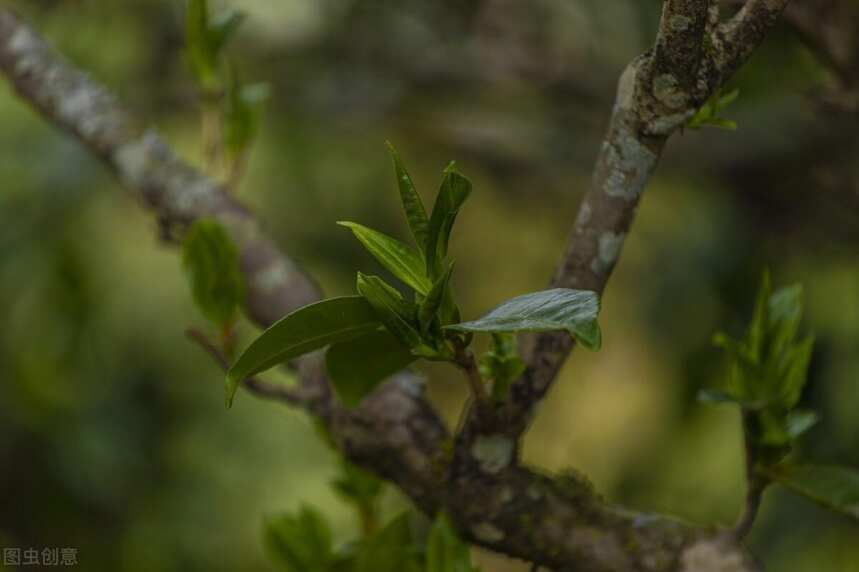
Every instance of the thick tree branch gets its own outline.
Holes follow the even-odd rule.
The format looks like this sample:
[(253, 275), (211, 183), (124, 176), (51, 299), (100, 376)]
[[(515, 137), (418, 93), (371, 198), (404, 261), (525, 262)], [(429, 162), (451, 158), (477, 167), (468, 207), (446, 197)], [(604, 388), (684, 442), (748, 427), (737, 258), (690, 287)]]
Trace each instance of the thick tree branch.
[[(669, 136), (685, 124), (703, 102), (730, 77), (760, 43), (786, 5), (787, 0), (751, 0), (727, 23), (719, 24), (717, 7), (707, 1), (665, 2), (656, 47), (651, 52), (634, 60), (621, 77), (610, 126), (598, 157), (591, 185), (582, 201), (564, 254), (551, 281), (552, 286), (603, 291), (619, 256), (643, 192), (653, 173)], [(573, 347), (570, 336), (560, 333), (546, 333), (532, 338), (527, 358), (528, 370), (511, 387), (507, 410), (501, 415), (506, 434), (516, 438), (526, 429), (536, 405), (545, 395)], [(670, 38), (685, 44), (695, 41), (700, 45), (683, 54), (672, 53), (671, 46), (663, 46)]]
[[(585, 572), (643, 571), (662, 572), (754, 571), (731, 535), (685, 524), (665, 517), (635, 513), (606, 504), (580, 475), (552, 479), (516, 464), (515, 439), (502, 433), (485, 435), (466, 426), (460, 442), (470, 446), (451, 451), (452, 438), (439, 417), (423, 398), (420, 380), (404, 374), (377, 389), (357, 410), (344, 409), (331, 398), (316, 355), (302, 362), (303, 390), (278, 397), (290, 403), (298, 402), (327, 428), (333, 441), (348, 458), (398, 485), (417, 505), (430, 514), (444, 507), (466, 537), (475, 543), (558, 570)], [(60, 59), (34, 32), (7, 9), (0, 9), (0, 69), (21, 97), (32, 104), (47, 120), (71, 133), (104, 161), (120, 180), (168, 225), (186, 225), (201, 216), (214, 216), (229, 228), (240, 248), (248, 289), (249, 316), (259, 325), (267, 326), (291, 309), (318, 298), (317, 287), (264, 236), (253, 216), (211, 181), (176, 157), (154, 132), (140, 130), (111, 94)], [(572, 241), (581, 245), (559, 268), (555, 282), (601, 290), (614, 263), (635, 206), (660, 153), (664, 138), (644, 136), (634, 108), (637, 64), (624, 76), (608, 141), (599, 160), (594, 189), (583, 205)], [(532, 362), (528, 380), (517, 389), (515, 403), (524, 403), (517, 419), (525, 419), (532, 404), (540, 398), (570, 347), (562, 344), (548, 352), (543, 341), (543, 357)], [(247, 390), (272, 398), (270, 389), (245, 383)]]

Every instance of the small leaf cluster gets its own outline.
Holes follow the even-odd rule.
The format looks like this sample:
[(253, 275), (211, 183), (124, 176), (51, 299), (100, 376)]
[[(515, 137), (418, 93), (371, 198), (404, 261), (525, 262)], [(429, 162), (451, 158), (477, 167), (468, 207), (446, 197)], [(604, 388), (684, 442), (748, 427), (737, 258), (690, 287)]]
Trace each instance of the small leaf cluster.
[(718, 90), (704, 104), (688, 122), (687, 127), (693, 129), (701, 129), (705, 127), (711, 127), (731, 131), (736, 131), (738, 127), (737, 123), (733, 120), (727, 119), (722, 116), (722, 112), (737, 100), (740, 93), (737, 88), (727, 93)]
[[(327, 347), (326, 360), (328, 373), (343, 403), (353, 406), (383, 380), (420, 359), (458, 363), (475, 333), (502, 334), (564, 330), (586, 347), (597, 350), (601, 337), (597, 320), (599, 301), (595, 292), (564, 289), (556, 289), (528, 294), (506, 301), (479, 320), (463, 322), (450, 284), (455, 263), (448, 257), (449, 241), (458, 213), (472, 191), (472, 183), (451, 163), (444, 171), (432, 211), (428, 214), (412, 179), (395, 149), (389, 145), (402, 206), (414, 246), (355, 222), (339, 222), (409, 291), (406, 295), (379, 276), (358, 273), (356, 284), (358, 295), (325, 300), (299, 309), (283, 318), (258, 337), (237, 360), (227, 375), (226, 396), (228, 407), (241, 380), (306, 353)], [(512, 354), (509, 338), (497, 338), (483, 364), (483, 370), (502, 389), (522, 371), (520, 360)]]
[(244, 280), (240, 269), (238, 252), (227, 231), (214, 219), (199, 219), (190, 227), (183, 243), (183, 264), (189, 281), (194, 302), (205, 317), (220, 329), (228, 329), (239, 316), (239, 311), (244, 299)]
[(261, 104), (269, 97), (269, 86), (264, 83), (242, 85), (236, 65), (227, 62), (225, 48), (245, 20), (245, 15), (239, 11), (230, 9), (211, 16), (208, 0), (189, 0), (186, 16), (186, 55), (190, 68), (202, 91), (205, 100), (220, 107), (223, 143), (230, 158), (234, 161), (243, 156), (258, 131)]
[(296, 513), (283, 514), (266, 518), (264, 525), (264, 543), (273, 562), (284, 572), (478, 572), (471, 564), (469, 546), (460, 539), (446, 517), (440, 513), (427, 533), (419, 524), (424, 519), (413, 512), (405, 512), (381, 526), (374, 525), (379, 516), (376, 506), (383, 486), (376, 478), (345, 462), (343, 469), (334, 486), (343, 499), (358, 509), (362, 523), (362, 532), (359, 538), (339, 546), (335, 545), (329, 524), (321, 513), (312, 507), (304, 506)]
[(795, 492), (831, 508), (859, 518), (859, 472), (844, 468), (797, 465), (786, 460), (800, 436), (811, 428), (818, 419), (814, 412), (797, 408), (806, 382), (814, 343), (813, 336), (799, 336), (803, 302), (801, 285), (793, 285), (772, 291), (769, 275), (765, 273), (757, 298), (751, 323), (743, 339), (734, 339), (723, 333), (714, 336), (714, 343), (726, 352), (728, 360), (728, 375), (724, 389), (702, 391), (698, 396), (704, 402), (737, 404), (743, 412), (744, 433), (754, 466), (750, 467), (755, 478), (767, 482), (778, 482)]

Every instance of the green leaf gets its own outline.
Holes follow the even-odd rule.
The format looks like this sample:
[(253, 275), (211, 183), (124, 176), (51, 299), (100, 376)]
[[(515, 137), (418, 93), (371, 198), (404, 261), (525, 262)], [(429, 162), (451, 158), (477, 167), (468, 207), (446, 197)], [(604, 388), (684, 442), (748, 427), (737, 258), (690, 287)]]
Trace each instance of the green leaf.
[(426, 274), (435, 280), (442, 272), (443, 262), (447, 254), (449, 240), (452, 228), (460, 208), (470, 195), (472, 187), (471, 182), (457, 171), (455, 164), (451, 163), (444, 171), (444, 175), (429, 222), (429, 232), (426, 249)]
[(246, 14), (238, 10), (230, 9), (220, 13), (212, 19), (209, 29), (209, 41), (211, 49), (217, 56), (221, 51), (232, 38), (246, 18)]
[(393, 162), (402, 204), (409, 228), (420, 251), (425, 254), (429, 233), (429, 222), (424, 205), (419, 194), (397, 151), (390, 142), (386, 142), (389, 151)]
[(261, 104), (269, 97), (269, 88), (267, 84), (261, 83), (244, 86), (239, 81), (236, 73), (232, 72), (230, 84), (227, 95), (223, 118), (224, 124), (224, 145), (234, 160), (246, 151), (257, 134), (261, 109)]
[(783, 464), (764, 471), (765, 475), (797, 494), (805, 497), (825, 507), (859, 520), (859, 471), (849, 468), (832, 466), (795, 465)]
[(303, 506), (297, 515), (285, 514), (267, 518), (264, 523), (264, 543), (271, 558), (286, 572), (326, 572), (335, 560), (332, 548), (332, 540), (330, 528), (324, 517), (312, 507)]
[(463, 331), (493, 333), (536, 332), (567, 330), (581, 345), (594, 351), (600, 347), (601, 339), (597, 318), (600, 309), (598, 296), (595, 292), (566, 289), (552, 289), (524, 295), (506, 301), (478, 320), (446, 326), (449, 329)]
[(341, 221), (337, 224), (351, 229), (355, 236), (376, 259), (395, 276), (416, 291), (423, 295), (428, 293), (432, 285), (424, 270), (423, 260), (417, 252), (407, 245), (391, 237), (357, 223)]
[(210, 20), (207, 0), (189, 0), (186, 16), (186, 51), (191, 70), (204, 90), (208, 92), (214, 92), (218, 90), (220, 82), (218, 75), (218, 54), (213, 45), (210, 30)]
[(372, 306), (361, 296), (352, 296), (324, 300), (301, 308), (284, 317), (261, 334), (243, 353), (229, 371), (227, 377), (226, 396), (227, 408), (231, 405), (238, 384), (245, 379), (281, 363), (332, 344), (352, 339), (376, 330), (381, 324)]
[(421, 572), (419, 554), (409, 526), (409, 513), (404, 513), (395, 519), (374, 535), (362, 543), (355, 558), (354, 572)]
[(475, 569), (471, 565), (469, 548), (467, 544), (461, 541), (445, 515), (440, 513), (432, 526), (427, 540), (426, 567), (426, 572), (471, 572)]
[[(442, 306), (446, 293), (449, 288), (449, 281), (455, 264), (450, 264), (446, 272), (436, 280), (420, 306), (419, 313), (419, 321), (422, 333), (426, 336), (429, 332), (434, 320), (439, 317), (437, 315)], [(441, 320), (438, 321), (439, 325), (441, 325)]]
[(483, 378), (493, 380), (493, 398), (497, 401), (502, 401), (506, 398), (509, 386), (512, 382), (524, 373), (526, 366), (519, 356), (517, 350), (517, 341), (515, 335), (492, 333), (490, 348), (480, 359), (480, 373)]
[(357, 338), (332, 345), (326, 353), (327, 370), (336, 391), (342, 402), (349, 407), (354, 407), (382, 381), (405, 368), (418, 358), (388, 331), (374, 331)]
[(791, 439), (794, 440), (815, 426), (819, 420), (819, 416), (814, 411), (793, 411), (787, 416), (786, 423), (787, 432)]
[(369, 302), (375, 312), (377, 317), (392, 335), (404, 345), (411, 349), (419, 348), (422, 344), (421, 336), (413, 325), (416, 317), (414, 310), (409, 304), (398, 292), (378, 277), (365, 275), (359, 272), (357, 283), (358, 292)]
[(701, 107), (687, 124), (688, 128), (697, 129), (705, 127), (713, 127), (733, 131), (737, 130), (737, 125), (734, 121), (721, 117), (722, 111), (732, 104), (739, 97), (739, 90), (735, 89), (725, 95), (718, 89), (705, 104)]
[(366, 507), (375, 505), (383, 491), (384, 486), (382, 481), (370, 473), (345, 460), (341, 460), (340, 467), (340, 473), (337, 478), (332, 481), (332, 487), (346, 501), (360, 507)]
[(221, 328), (230, 324), (237, 318), (239, 309), (244, 297), (244, 279), (240, 269), (238, 252), (229, 235), (222, 225), (212, 219), (200, 219), (191, 226), (183, 244), (183, 264), (189, 280), (194, 301), (205, 317)]

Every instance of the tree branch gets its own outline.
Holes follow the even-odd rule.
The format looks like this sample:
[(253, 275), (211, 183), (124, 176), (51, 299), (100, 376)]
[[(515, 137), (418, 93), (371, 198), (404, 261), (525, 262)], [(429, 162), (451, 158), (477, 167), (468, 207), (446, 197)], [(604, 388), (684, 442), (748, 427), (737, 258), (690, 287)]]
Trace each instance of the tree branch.
[[(730, 535), (659, 516), (636, 513), (604, 503), (584, 478), (574, 475), (554, 479), (518, 465), (515, 456), (515, 439), (503, 433), (484, 435), (466, 424), (459, 442), (470, 444), (466, 450), (458, 446), (451, 457), (451, 437), (437, 413), (424, 401), (421, 380), (405, 373), (377, 389), (357, 409), (345, 409), (332, 398), (316, 355), (302, 362), (302, 386), (317, 391), (282, 400), (299, 403), (326, 427), (334, 443), (349, 459), (398, 485), (424, 512), (447, 511), (465, 537), (482, 546), (558, 570), (585, 572), (635, 571), (660, 572), (755, 571)], [(21, 97), (35, 107), (48, 121), (66, 130), (106, 162), (110, 170), (166, 224), (183, 226), (202, 216), (215, 217), (229, 229), (240, 250), (247, 285), (249, 315), (258, 325), (267, 326), (289, 311), (319, 297), (318, 288), (265, 237), (252, 214), (223, 192), (222, 188), (176, 157), (154, 132), (138, 130), (128, 113), (107, 90), (67, 64), (9, 10), (0, 8), (0, 69)], [(624, 75), (609, 137), (598, 163), (594, 187), (582, 206), (568, 256), (556, 274), (555, 283), (602, 290), (616, 258), (639, 197), (655, 165), (665, 138), (645, 136), (635, 108), (638, 64)], [(521, 421), (541, 396), (571, 346), (550, 337), (537, 346), (526, 381), (519, 384), (512, 404)], [(245, 384), (250, 390), (271, 396), (270, 390)]]
[[(669, 136), (685, 124), (698, 108), (747, 58), (775, 22), (788, 0), (751, 0), (726, 24), (719, 25), (717, 7), (703, 1), (665, 1), (655, 49), (632, 62), (621, 77), (609, 129), (597, 159), (591, 186), (582, 201), (564, 253), (552, 278), (551, 286), (584, 289), (603, 292), (626, 239), (642, 194), (655, 170)], [(535, 406), (545, 395), (573, 347), (573, 341), (566, 333), (546, 333), (531, 338), (526, 371), (511, 387), (507, 410), (501, 423), (507, 435), (518, 438), (530, 422)], [(678, 40), (687, 50), (690, 43), (698, 42), (698, 46), (680, 54), (666, 44)], [(717, 33), (723, 39), (707, 47)], [(730, 47), (723, 47), (730, 38), (733, 43)]]

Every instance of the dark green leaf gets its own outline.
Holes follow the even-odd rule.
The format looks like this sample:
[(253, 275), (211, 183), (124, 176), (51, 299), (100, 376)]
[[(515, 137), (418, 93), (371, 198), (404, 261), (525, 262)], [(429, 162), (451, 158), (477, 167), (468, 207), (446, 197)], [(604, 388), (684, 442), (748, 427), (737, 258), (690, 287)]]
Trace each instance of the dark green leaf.
[(419, 554), (410, 530), (408, 513), (404, 513), (395, 519), (378, 532), (362, 543), (355, 558), (354, 572), (421, 572)]
[(432, 285), (424, 270), (423, 260), (417, 252), (407, 245), (391, 237), (359, 224), (345, 221), (341, 221), (337, 224), (351, 229), (355, 236), (376, 259), (395, 276), (421, 294), (426, 296)]
[(766, 470), (764, 474), (795, 493), (803, 496), (825, 507), (859, 520), (859, 471), (849, 468), (833, 466), (814, 466), (810, 465), (800, 466), (785, 464)]
[(426, 250), (426, 273), (433, 279), (437, 278), (443, 271), (443, 262), (447, 254), (451, 231), (459, 210), (471, 193), (471, 182), (457, 171), (453, 162), (444, 170), (444, 175), (429, 222), (429, 231)]
[(471, 565), (469, 547), (463, 542), (459, 538), (444, 514), (440, 513), (436, 519), (430, 531), (427, 541), (426, 572), (470, 572), (474, 570)]
[(217, 221), (210, 219), (200, 219), (192, 225), (184, 241), (183, 248), (183, 264), (187, 273), (195, 303), (206, 317), (220, 327), (227, 326), (235, 320), (244, 297), (244, 280), (240, 269), (238, 252), (226, 230)]
[(284, 317), (261, 334), (244, 352), (230, 370), (227, 376), (226, 399), (229, 408), (238, 384), (244, 379), (289, 360), (332, 344), (352, 339), (376, 330), (381, 324), (374, 309), (362, 296), (352, 296), (325, 300), (301, 308)]
[(326, 354), (327, 371), (336, 391), (342, 402), (349, 407), (354, 407), (382, 381), (406, 367), (418, 358), (387, 330), (381, 330), (368, 333), (361, 337), (331, 345)]
[(357, 285), (358, 292), (367, 300), (374, 310), (378, 319), (382, 322), (391, 334), (404, 345), (411, 349), (419, 348), (422, 344), (421, 337), (414, 324), (416, 317), (414, 311), (398, 292), (387, 284), (380, 277), (363, 275), (359, 271)]
[(506, 301), (478, 320), (446, 326), (446, 328), (463, 331), (494, 333), (535, 332), (566, 330), (584, 347), (595, 350), (600, 347), (601, 337), (597, 319), (599, 311), (599, 299), (595, 292), (565, 289), (553, 289), (520, 296)]
[(409, 174), (396, 150), (390, 142), (386, 142), (393, 162), (402, 204), (410, 230), (420, 251), (425, 253), (429, 232), (429, 222), (424, 205)]
[(335, 560), (332, 548), (331, 531), (324, 517), (312, 507), (303, 506), (297, 515), (285, 514), (267, 518), (264, 524), (264, 543), (272, 559), (286, 572), (326, 572)]
[(422, 333), (426, 336), (429, 333), (430, 327), (436, 318), (444, 300), (445, 294), (449, 288), (449, 281), (455, 264), (450, 264), (446, 272), (436, 280), (426, 297), (420, 305), (419, 314), (419, 321)]

